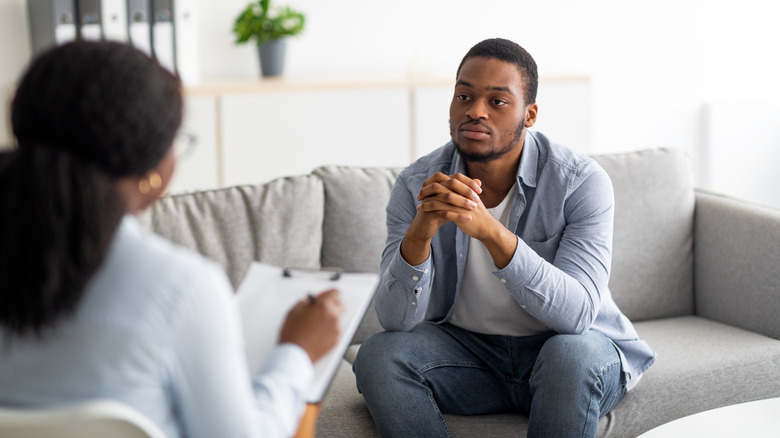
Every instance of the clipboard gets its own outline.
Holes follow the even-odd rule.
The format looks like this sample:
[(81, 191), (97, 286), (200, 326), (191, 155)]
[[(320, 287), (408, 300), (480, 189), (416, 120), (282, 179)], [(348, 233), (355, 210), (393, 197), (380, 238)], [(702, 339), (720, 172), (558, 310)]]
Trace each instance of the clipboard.
[(379, 282), (379, 275), (369, 273), (346, 273), (336, 270), (315, 270), (295, 268), (286, 268), (255, 262), (250, 267), (235, 296), (241, 318), (250, 373), (254, 375), (259, 371), (268, 356), (277, 344), (281, 328), (287, 314), (294, 304), (310, 295), (334, 288), (340, 290), (340, 299), (344, 305), (344, 310), (340, 318), (340, 337), (335, 347), (314, 364), (314, 374), (313, 383), (306, 400), (309, 403), (318, 403), (322, 400), (359, 325), (373, 297)]

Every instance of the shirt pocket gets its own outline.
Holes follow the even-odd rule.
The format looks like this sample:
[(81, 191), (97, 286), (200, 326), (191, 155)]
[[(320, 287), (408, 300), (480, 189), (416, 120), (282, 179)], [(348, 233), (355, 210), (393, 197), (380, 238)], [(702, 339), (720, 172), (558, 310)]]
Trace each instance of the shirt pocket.
[(543, 241), (524, 241), (532, 250), (549, 263), (553, 263), (559, 247), (562, 231), (560, 231), (551, 237)]

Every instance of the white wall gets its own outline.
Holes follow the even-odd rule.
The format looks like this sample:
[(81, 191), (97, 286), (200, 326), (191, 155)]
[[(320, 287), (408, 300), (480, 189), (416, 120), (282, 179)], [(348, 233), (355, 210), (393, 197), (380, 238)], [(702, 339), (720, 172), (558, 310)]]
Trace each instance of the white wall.
[[(590, 153), (623, 151), (660, 146), (682, 147), (694, 156), (699, 186), (711, 186), (724, 168), (754, 181), (749, 185), (731, 184), (717, 189), (770, 204), (775, 187), (780, 187), (780, 177), (769, 172), (756, 175), (748, 159), (733, 164), (711, 162), (728, 154), (711, 148), (740, 148), (736, 143), (708, 141), (713, 136), (733, 139), (740, 126), (720, 117), (714, 130), (708, 104), (725, 98), (735, 102), (734, 111), (752, 114), (768, 123), (736, 137), (751, 141), (750, 154), (761, 155), (777, 148), (775, 123), (756, 111), (772, 107), (771, 103), (753, 110), (750, 103), (758, 97), (769, 102), (780, 100), (780, 31), (780, 2), (773, 0), (712, 1), (702, 0), (660, 0), (650, 1), (598, 0), (585, 1), (571, 0), (539, 1), (517, 0), (398, 0), (391, 2), (372, 0), (291, 0), (287, 3), (307, 13), (307, 31), (290, 43), (287, 71), (290, 76), (319, 76), (401, 74), (453, 74), (462, 55), (474, 43), (486, 37), (501, 36), (520, 42), (536, 57), (542, 76), (563, 75), (589, 76), (592, 82), (591, 147)], [(200, 38), (202, 77), (206, 80), (258, 77), (257, 55), (252, 46), (233, 46), (230, 30), (234, 18), (247, 0), (200, 0), (202, 22)], [(24, 0), (0, 0), (0, 90), (6, 90), (21, 72), (30, 55)], [(1, 127), (0, 142), (8, 136), (5, 125)], [(544, 117), (544, 102), (540, 102), (540, 117)], [(5, 104), (0, 116), (6, 118)], [(366, 102), (368, 107), (382, 103)]]

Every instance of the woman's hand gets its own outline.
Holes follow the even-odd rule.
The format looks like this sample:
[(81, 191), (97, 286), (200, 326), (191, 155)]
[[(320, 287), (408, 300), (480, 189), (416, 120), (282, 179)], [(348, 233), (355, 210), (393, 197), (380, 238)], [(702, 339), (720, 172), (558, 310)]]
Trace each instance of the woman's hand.
[(300, 301), (290, 310), (282, 327), (279, 342), (284, 343), (292, 343), (300, 346), (309, 356), (313, 364), (316, 362), (336, 345), (340, 332), (339, 317), (343, 311), (343, 305), (339, 298), (339, 291), (332, 289), (321, 293), (315, 297)]

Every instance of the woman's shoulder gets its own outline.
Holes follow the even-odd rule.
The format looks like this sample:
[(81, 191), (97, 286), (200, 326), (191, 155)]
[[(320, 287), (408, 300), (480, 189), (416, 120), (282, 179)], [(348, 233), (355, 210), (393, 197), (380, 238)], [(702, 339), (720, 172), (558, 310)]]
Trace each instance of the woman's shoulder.
[(223, 269), (216, 263), (191, 250), (174, 244), (144, 229), (134, 217), (125, 217), (117, 232), (107, 257), (91, 283), (86, 298), (84, 312), (96, 315), (102, 312), (107, 315), (112, 314), (116, 323), (124, 321), (131, 325), (134, 318), (142, 318), (150, 323), (146, 326), (157, 327), (174, 324), (182, 312), (202, 301), (215, 302), (228, 301), (232, 294), (232, 288)]
[(213, 275), (217, 271), (221, 272), (222, 268), (214, 261), (192, 250), (176, 244), (145, 229), (135, 217), (127, 216), (123, 220), (117, 233), (114, 244), (114, 248), (117, 252), (116, 256), (134, 262), (132, 268), (154, 271), (163, 274), (168, 271), (174, 274), (182, 270), (194, 275), (200, 272)]

